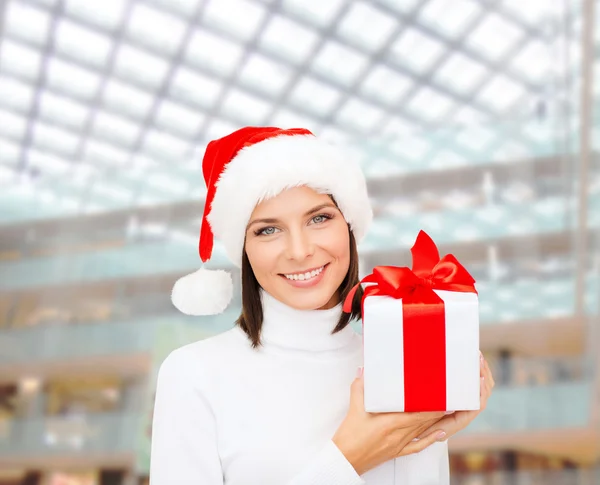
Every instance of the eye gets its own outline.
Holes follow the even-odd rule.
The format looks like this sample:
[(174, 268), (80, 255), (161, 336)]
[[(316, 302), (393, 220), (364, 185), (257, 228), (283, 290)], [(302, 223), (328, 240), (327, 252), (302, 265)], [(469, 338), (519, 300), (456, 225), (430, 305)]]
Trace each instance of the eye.
[(255, 235), (259, 236), (262, 235), (271, 235), (275, 234), (276, 230), (276, 228), (272, 226), (269, 226), (255, 231)]
[(320, 224), (332, 218), (330, 215), (326, 214), (320, 214), (318, 215), (313, 217), (312, 220), (314, 223), (319, 224)]

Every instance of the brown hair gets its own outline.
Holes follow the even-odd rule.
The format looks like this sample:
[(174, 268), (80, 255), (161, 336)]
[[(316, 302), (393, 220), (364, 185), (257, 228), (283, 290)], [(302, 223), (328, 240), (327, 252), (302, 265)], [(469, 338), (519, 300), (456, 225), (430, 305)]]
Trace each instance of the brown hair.
[[(241, 275), (242, 301), (242, 311), (236, 323), (246, 333), (250, 340), (253, 348), (258, 348), (261, 344), (260, 338), (263, 319), (263, 311), (260, 293), (261, 288), (255, 276), (245, 249), (242, 256)], [(342, 303), (350, 291), (359, 281), (359, 260), (356, 241), (352, 232), (349, 227), (349, 238), (350, 260), (348, 272), (337, 291), (340, 297)], [(343, 329), (354, 319), (361, 319), (361, 305), (363, 290), (359, 287), (353, 299), (351, 313), (342, 313), (338, 322), (331, 334), (335, 334)]]

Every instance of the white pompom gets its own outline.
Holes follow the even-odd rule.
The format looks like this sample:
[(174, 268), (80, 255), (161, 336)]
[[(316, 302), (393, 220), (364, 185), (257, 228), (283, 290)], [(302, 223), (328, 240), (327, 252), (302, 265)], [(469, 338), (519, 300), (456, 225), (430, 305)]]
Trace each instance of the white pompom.
[(213, 315), (222, 313), (231, 301), (233, 293), (233, 285), (231, 274), (222, 270), (210, 270), (202, 268), (197, 271), (187, 275), (177, 280), (173, 288), (171, 298), (174, 305), (181, 312), (188, 315)]

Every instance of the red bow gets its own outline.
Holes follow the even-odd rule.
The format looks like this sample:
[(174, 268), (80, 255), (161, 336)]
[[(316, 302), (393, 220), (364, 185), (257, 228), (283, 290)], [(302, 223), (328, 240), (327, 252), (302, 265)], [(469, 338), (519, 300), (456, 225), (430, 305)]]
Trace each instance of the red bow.
[(477, 292), (474, 285), (475, 280), (453, 255), (449, 254), (440, 259), (438, 249), (433, 241), (424, 231), (420, 231), (415, 243), (411, 249), (413, 260), (412, 270), (407, 267), (377, 266), (373, 269), (373, 273), (365, 277), (348, 293), (343, 306), (343, 312), (351, 313), (353, 298), (360, 284), (367, 283), (376, 283), (365, 288), (364, 297), (378, 295), (407, 300), (406, 302), (417, 301), (430, 304), (441, 301), (433, 289), (460, 292)]
[[(345, 300), (343, 308), (344, 312), (350, 313), (354, 296), (361, 283), (376, 283), (366, 287), (362, 300), (363, 308), (367, 296), (382, 295), (402, 300), (402, 310), (404, 370), (404, 411), (437, 411), (446, 409), (446, 361), (445, 338), (445, 303), (433, 290), (446, 290), (458, 292), (476, 292), (474, 279), (452, 254), (440, 259), (438, 250), (432, 239), (421, 230), (411, 251), (414, 260), (412, 270), (406, 267), (379, 266), (352, 289)], [(425, 355), (427, 359), (427, 365), (423, 365)], [(365, 315), (363, 310), (363, 324), (365, 324)]]

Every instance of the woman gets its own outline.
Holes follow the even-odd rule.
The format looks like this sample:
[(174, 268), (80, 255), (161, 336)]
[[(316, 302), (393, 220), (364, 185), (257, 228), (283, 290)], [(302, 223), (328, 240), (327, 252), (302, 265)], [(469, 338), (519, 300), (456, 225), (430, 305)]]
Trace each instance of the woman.
[[(358, 165), (339, 149), (325, 144), (304, 129), (244, 128), (208, 145), (203, 162), (203, 173), (208, 189), (198, 250), (204, 263), (210, 259), (214, 237), (221, 239), (231, 260), (242, 269), (242, 313), (234, 328), (217, 336), (181, 347), (170, 354), (160, 367), (154, 413), (150, 479), (151, 485), (250, 485), (448, 484), (447, 439), (474, 419), (478, 412), (369, 414), (363, 410), (362, 339), (348, 324), (351, 318), (360, 318), (360, 291), (349, 315), (341, 312), (341, 302), (358, 280), (357, 241), (364, 236), (372, 217), (364, 178)], [(202, 269), (177, 281), (173, 291), (173, 303), (186, 314), (218, 314), (227, 306), (232, 293), (231, 278), (226, 272)], [(482, 358), (482, 410), (493, 386), (493, 378)]]

